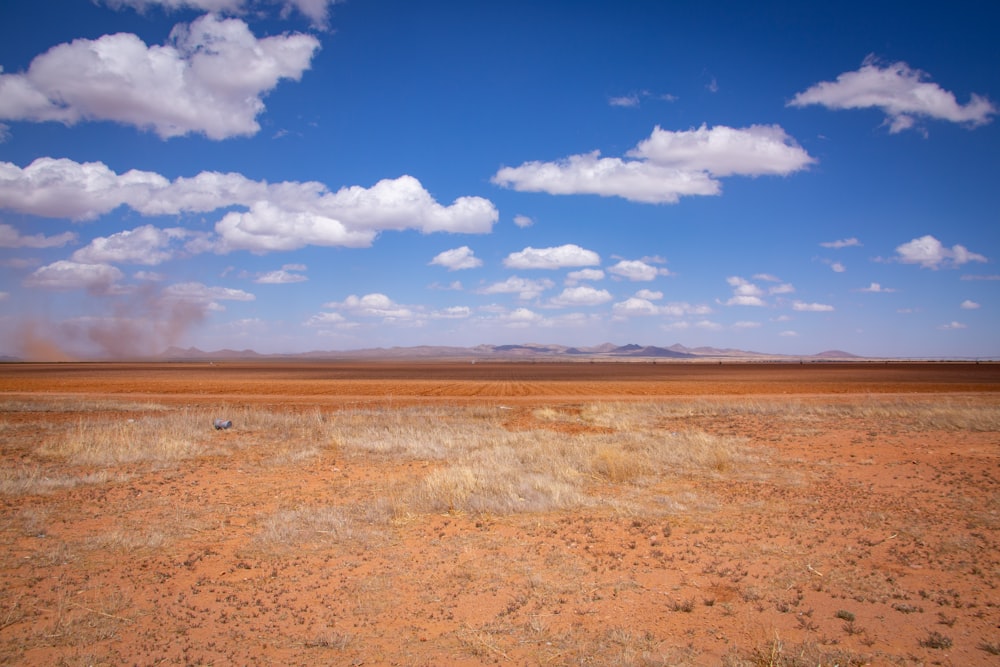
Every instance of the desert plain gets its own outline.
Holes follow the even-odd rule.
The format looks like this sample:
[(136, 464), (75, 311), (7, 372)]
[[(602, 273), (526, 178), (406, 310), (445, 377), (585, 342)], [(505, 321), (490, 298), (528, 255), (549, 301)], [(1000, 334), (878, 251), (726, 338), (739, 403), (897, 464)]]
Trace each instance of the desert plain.
[(0, 665), (999, 665), (1000, 654), (1000, 363), (757, 363), (275, 362), (0, 364)]

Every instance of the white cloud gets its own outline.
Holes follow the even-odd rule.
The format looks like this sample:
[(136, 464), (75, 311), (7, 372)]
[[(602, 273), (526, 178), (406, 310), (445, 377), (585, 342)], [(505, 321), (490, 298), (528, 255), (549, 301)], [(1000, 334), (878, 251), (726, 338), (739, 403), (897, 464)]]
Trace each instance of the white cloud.
[(498, 212), (490, 201), (477, 197), (460, 197), (448, 207), (435, 201), (415, 177), (403, 176), (395, 179), (383, 179), (370, 188), (354, 186), (344, 188), (334, 193), (325, 192), (303, 202), (285, 201), (284, 192), (276, 192), (275, 203), (257, 202), (245, 213), (228, 213), (216, 226), (223, 250), (242, 249), (258, 252), (296, 249), (307, 245), (330, 246), (368, 247), (380, 231), (414, 229), (424, 232), (487, 233), (498, 218)]
[(474, 256), (474, 252), (467, 246), (461, 247), (441, 252), (432, 259), (430, 264), (442, 266), (451, 271), (476, 268), (483, 265), (482, 261)]
[(980, 304), (971, 300), (965, 300), (960, 304), (960, 308), (968, 310), (973, 310), (981, 308)]
[(308, 277), (293, 270), (286, 268), (278, 270), (267, 272), (258, 276), (254, 281), (256, 284), (290, 284), (308, 281)]
[(907, 264), (918, 264), (923, 268), (937, 269), (941, 267), (956, 267), (971, 261), (984, 262), (988, 261), (985, 256), (971, 252), (963, 246), (957, 244), (950, 249), (945, 247), (934, 236), (926, 235), (896, 247), (898, 261)]
[(308, 245), (327, 246), (369, 247), (380, 231), (414, 229), (423, 232), (488, 233), (499, 216), (491, 201), (478, 197), (460, 197), (447, 207), (435, 201), (416, 178), (406, 175), (393, 179), (383, 179), (371, 187), (349, 186), (332, 193), (319, 182), (288, 182), (270, 183), (251, 180), (237, 173), (202, 172), (193, 177), (170, 180), (156, 173), (133, 170), (119, 175), (102, 163), (79, 163), (65, 159), (39, 158), (23, 169), (11, 163), (0, 162), (0, 207), (34, 215), (85, 220), (93, 219), (124, 205), (144, 215), (176, 215), (184, 213), (204, 213), (237, 206), (246, 210), (228, 212), (215, 225), (216, 239), (195, 236), (188, 248), (191, 252), (245, 250), (260, 252), (297, 249)]
[[(130, 7), (140, 12), (145, 12), (151, 7), (158, 6), (168, 10), (175, 10), (187, 8), (208, 12), (236, 14), (242, 14), (250, 9), (249, 5), (258, 4), (250, 0), (103, 0), (108, 6), (117, 9), (124, 7)], [(329, 7), (341, 0), (264, 0), (265, 4), (282, 4), (282, 13), (286, 13), (294, 8), (308, 18), (316, 27), (327, 27), (329, 15)]]
[(747, 321), (744, 320), (733, 323), (732, 327), (735, 329), (745, 329), (758, 328), (762, 326), (760, 322), (754, 321)]
[(752, 176), (767, 175), (786, 175), (802, 169), (815, 162), (781, 127), (774, 125), (755, 125), (740, 129), (717, 125), (710, 129), (704, 124), (698, 128), (686, 131), (668, 131), (656, 126), (649, 138), (642, 141), (627, 156), (646, 160), (657, 165), (690, 171), (705, 172), (717, 177), (736, 175)]
[(834, 310), (834, 307), (830, 305), (818, 303), (808, 303), (797, 301), (792, 304), (793, 310), (801, 312), (829, 312)]
[(660, 313), (658, 306), (647, 299), (638, 297), (631, 297), (621, 302), (613, 304), (613, 311), (616, 315), (628, 317), (637, 316), (654, 316)]
[(205, 12), (219, 12), (235, 13), (244, 11), (247, 0), (103, 0), (106, 5), (114, 9), (120, 9), (124, 7), (130, 7), (140, 12), (148, 11), (151, 7), (158, 6), (166, 10), (193, 9)]
[(386, 321), (404, 321), (414, 319), (418, 314), (410, 307), (397, 304), (386, 295), (381, 293), (371, 293), (360, 297), (353, 295), (348, 296), (343, 302), (333, 302), (327, 303), (322, 307), (343, 311), (355, 316), (374, 318), (380, 318)]
[(599, 269), (583, 269), (569, 272), (566, 277), (565, 282), (569, 287), (583, 281), (595, 281), (602, 280), (606, 277), (604, 271)]
[(632, 281), (651, 281), (661, 275), (669, 275), (669, 271), (655, 267), (640, 260), (622, 260), (608, 269), (609, 273), (619, 276)]
[(518, 308), (501, 316), (501, 321), (507, 326), (513, 328), (525, 328), (529, 326), (539, 324), (543, 322), (544, 318), (540, 315), (526, 308)]
[(670, 302), (660, 307), (660, 314), (675, 317), (682, 317), (692, 315), (705, 315), (711, 313), (712, 309), (706, 305), (695, 305), (684, 302)]
[(789, 283), (783, 283), (768, 288), (768, 295), (776, 295), (794, 293), (795, 289), (793, 285)]
[(324, 246), (369, 247), (377, 234), (373, 230), (352, 230), (339, 220), (318, 213), (287, 211), (267, 202), (259, 202), (252, 205), (249, 211), (227, 213), (216, 225), (216, 231), (220, 238), (216, 248), (222, 252), (242, 249), (254, 252), (285, 251), (298, 249), (309, 245)]
[(791, 330), (784, 330), (777, 334), (781, 337), (798, 337), (798, 332)]
[(939, 326), (938, 329), (945, 330), (959, 330), (967, 328), (966, 324), (955, 321)]
[(526, 228), (532, 226), (534, 223), (533, 219), (527, 216), (518, 214), (514, 216), (513, 220), (515, 225), (520, 228)]
[(539, 297), (543, 291), (553, 288), (554, 284), (551, 280), (546, 279), (538, 280), (532, 280), (521, 278), (517, 276), (513, 276), (502, 282), (493, 284), (479, 290), (479, 294), (496, 294), (511, 293), (518, 294), (520, 299), (524, 300), (528, 300)]
[(988, 123), (998, 110), (988, 99), (974, 93), (967, 104), (959, 105), (954, 94), (929, 81), (927, 73), (912, 69), (904, 61), (883, 66), (870, 55), (858, 70), (840, 74), (835, 82), (821, 82), (798, 94), (789, 102), (790, 106), (800, 107), (817, 104), (833, 109), (879, 108), (886, 114), (890, 132), (895, 133), (914, 127), (918, 118), (930, 118), (964, 124), (974, 127)]
[(725, 305), (732, 306), (752, 306), (757, 307), (767, 305), (760, 297), (752, 295), (735, 295), (725, 302)]
[(464, 319), (470, 317), (472, 312), (470, 308), (465, 306), (452, 306), (433, 312), (431, 317), (435, 319)]
[(641, 291), (634, 296), (613, 305), (613, 311), (615, 315), (621, 317), (644, 316), (665, 316), (678, 318), (693, 315), (705, 315), (712, 312), (710, 307), (703, 305), (693, 305), (686, 302), (672, 302), (660, 306), (652, 302), (661, 298), (663, 293)]
[(52, 236), (47, 236), (43, 234), (23, 235), (13, 226), (6, 224), (0, 224), (0, 247), (11, 248), (42, 248), (61, 247), (77, 240), (77, 233), (67, 232)]
[(528, 247), (521, 251), (510, 254), (503, 262), (506, 267), (518, 269), (557, 269), (569, 267), (600, 265), (600, 258), (598, 254), (574, 244), (567, 244), (558, 247), (538, 248)]
[(170, 285), (163, 290), (162, 299), (168, 303), (182, 303), (194, 306), (203, 311), (220, 311), (226, 309), (216, 302), (225, 300), (246, 302), (256, 300), (255, 295), (242, 290), (217, 286), (207, 286), (199, 282), (189, 282)]
[(88, 245), (74, 252), (71, 257), (74, 262), (97, 264), (105, 263), (109, 264), (122, 263), (150, 265), (158, 265), (172, 258), (174, 253), (170, 246), (175, 242), (184, 239), (187, 235), (187, 230), (180, 228), (161, 229), (151, 225), (146, 225), (130, 230), (122, 231), (107, 237), (95, 237)]
[(124, 274), (119, 269), (107, 264), (82, 263), (65, 260), (61, 260), (39, 268), (26, 278), (24, 282), (25, 286), (57, 290), (71, 290), (83, 288), (94, 293), (102, 294), (110, 292), (114, 284), (123, 278)]
[(681, 196), (718, 194), (722, 188), (716, 177), (739, 175), (789, 174), (807, 167), (815, 161), (778, 126), (753, 126), (741, 129), (718, 126), (710, 129), (703, 125), (697, 129), (675, 132), (655, 127), (651, 136), (627, 154), (627, 159), (614, 157), (602, 158), (598, 151), (570, 156), (556, 162), (527, 162), (518, 167), (504, 167), (493, 176), (493, 183), (520, 191), (543, 192), (551, 194), (592, 194), (621, 197), (633, 201), (648, 203), (676, 203)]
[(859, 289), (860, 292), (875, 293), (891, 293), (897, 291), (893, 288), (884, 287), (879, 283), (873, 282), (867, 287)]
[(612, 295), (607, 290), (599, 289), (588, 286), (580, 286), (576, 287), (567, 287), (556, 297), (552, 298), (552, 304), (560, 307), (571, 306), (593, 306), (605, 303), (612, 299)]
[(862, 245), (856, 237), (852, 237), (845, 239), (837, 240), (829, 242), (821, 242), (819, 245), (826, 248), (839, 249), (849, 247), (859, 247)]
[(633, 93), (628, 95), (613, 97), (609, 98), (608, 102), (611, 106), (622, 107), (637, 107), (640, 103), (639, 94)]
[(334, 325), (346, 325), (351, 326), (352, 323), (348, 323), (347, 319), (339, 313), (333, 312), (323, 312), (311, 316), (305, 323), (306, 326), (319, 327)]
[(733, 289), (733, 296), (725, 302), (725, 305), (732, 306), (764, 306), (766, 305), (762, 298), (764, 292), (756, 285), (739, 276), (732, 276), (727, 278), (727, 282)]
[(281, 35), (257, 39), (242, 20), (207, 14), (188, 24), (177, 24), (165, 46), (148, 46), (136, 35), (127, 33), (107, 34), (95, 40), (81, 39), (58, 45), (34, 59), (25, 73), (0, 75), (0, 120), (55, 121), (71, 125), (81, 121), (106, 120), (152, 130), (165, 139), (195, 132), (217, 140), (243, 135), (253, 135), (261, 128), (255, 119), (264, 109), (263, 97), (283, 79), (299, 80), (321, 43), (313, 36), (301, 34)]
[(838, 273), (842, 273), (847, 271), (846, 267), (843, 263), (839, 262), (833, 262), (829, 264), (833, 271)]
[(639, 107), (643, 99), (652, 99), (670, 102), (676, 101), (677, 97), (671, 94), (656, 94), (648, 90), (643, 90), (627, 94), (608, 98), (608, 104), (615, 107), (632, 108)]

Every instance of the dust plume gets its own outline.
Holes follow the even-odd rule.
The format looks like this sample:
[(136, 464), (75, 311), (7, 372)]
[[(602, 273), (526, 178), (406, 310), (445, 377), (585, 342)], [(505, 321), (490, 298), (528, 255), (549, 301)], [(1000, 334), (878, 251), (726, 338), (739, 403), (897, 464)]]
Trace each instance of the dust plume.
[(58, 322), (32, 319), (22, 323), (17, 332), (21, 358), (30, 361), (67, 361), (91, 359), (110, 360), (148, 358), (158, 356), (167, 348), (180, 342), (184, 335), (206, 318), (210, 305), (204, 301), (171, 298), (153, 287), (143, 287), (126, 294), (106, 295), (103, 300), (106, 307), (105, 313), (80, 317)]

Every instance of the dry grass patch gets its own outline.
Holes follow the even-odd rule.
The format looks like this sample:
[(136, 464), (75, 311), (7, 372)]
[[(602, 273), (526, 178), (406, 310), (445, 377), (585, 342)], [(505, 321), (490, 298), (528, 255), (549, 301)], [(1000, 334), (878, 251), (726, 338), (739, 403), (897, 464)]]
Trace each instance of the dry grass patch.
[(31, 495), (45, 495), (86, 485), (95, 485), (113, 482), (120, 482), (129, 478), (125, 475), (117, 474), (103, 469), (90, 472), (74, 472), (41, 467), (36, 464), (22, 464), (9, 468), (0, 468), (0, 495), (24, 496)]
[[(375, 456), (384, 460), (419, 460), (440, 461), (409, 494), (408, 501), (416, 511), (459, 511), (500, 513), (541, 512), (579, 507), (595, 502), (588, 492), (595, 483), (634, 486), (645, 486), (665, 476), (690, 475), (750, 475), (763, 452), (751, 448), (745, 439), (717, 436), (697, 431), (678, 433), (663, 430), (649, 413), (662, 409), (658, 404), (628, 404), (620, 419), (610, 419), (614, 412), (598, 406), (586, 406), (579, 412), (585, 420), (601, 413), (604, 431), (567, 434), (544, 429), (511, 431), (505, 428), (499, 413), (483, 409), (442, 411), (438, 408), (415, 408), (390, 411), (354, 411), (337, 415), (337, 438), (342, 452), (351, 456)], [(563, 419), (563, 412), (550, 407), (539, 412), (549, 420)]]
[[(224, 455), (235, 449), (256, 447), (269, 457), (266, 461), (273, 465), (293, 464), (313, 457), (335, 445), (334, 422), (318, 410), (303, 413), (265, 411), (248, 408), (223, 408), (214, 410), (198, 409), (179, 409), (130, 417), (126, 414), (109, 417), (102, 413), (91, 415), (84, 412), (70, 425), (47, 435), (34, 451), (42, 457), (63, 460), (75, 465), (110, 466), (137, 463), (172, 464), (199, 456)], [(216, 431), (212, 421), (221, 414), (233, 423), (232, 430)]]
[(251, 549), (269, 553), (282, 553), (290, 549), (300, 549), (308, 546), (325, 547), (338, 544), (368, 548), (385, 543), (388, 539), (387, 527), (393, 516), (392, 508), (381, 498), (363, 507), (322, 506), (280, 510), (262, 519), (260, 527), (251, 544)]

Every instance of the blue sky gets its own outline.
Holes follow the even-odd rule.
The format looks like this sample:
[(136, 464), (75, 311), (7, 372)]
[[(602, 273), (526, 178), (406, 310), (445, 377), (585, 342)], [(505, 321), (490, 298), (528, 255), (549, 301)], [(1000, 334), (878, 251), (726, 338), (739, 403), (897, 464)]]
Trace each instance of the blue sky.
[(397, 346), (538, 343), (714, 346), (807, 355), (834, 348), (869, 356), (1000, 357), (999, 123), (1000, 54), (993, 3), (815, 3), (467, 2), (367, 0), (63, 0), (57, 14), (48, 3), (7, 0), (0, 16), (0, 354), (39, 358), (82, 358), (155, 354), (170, 345), (291, 352)]

